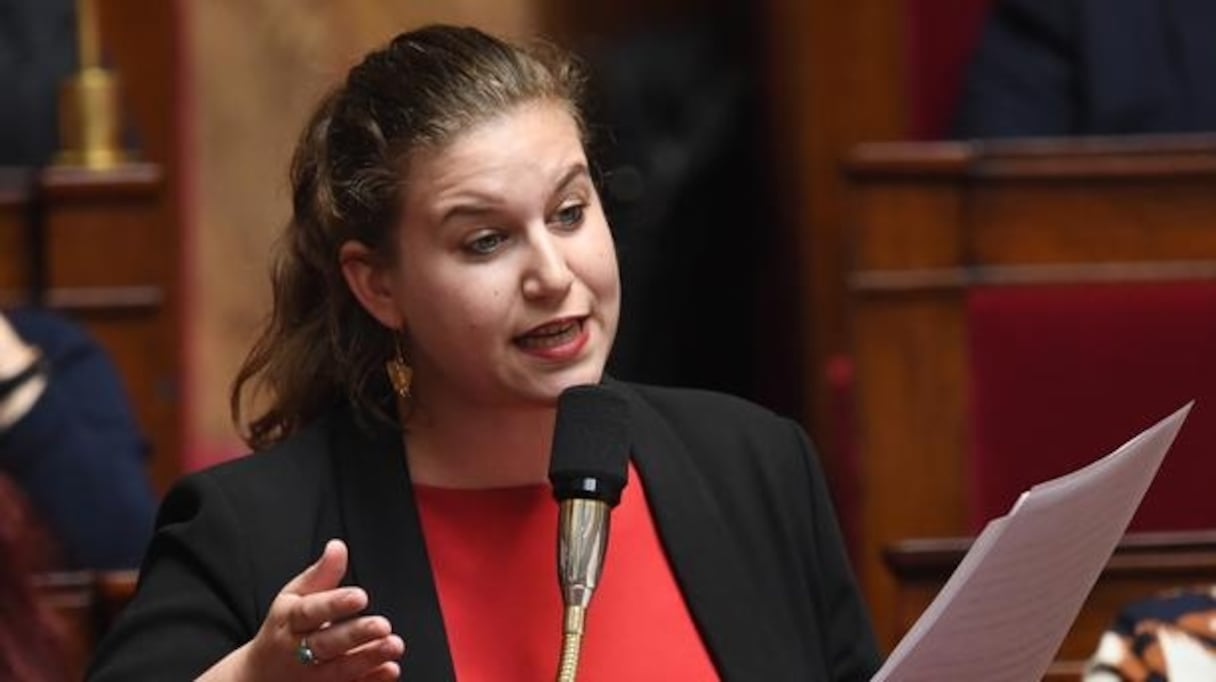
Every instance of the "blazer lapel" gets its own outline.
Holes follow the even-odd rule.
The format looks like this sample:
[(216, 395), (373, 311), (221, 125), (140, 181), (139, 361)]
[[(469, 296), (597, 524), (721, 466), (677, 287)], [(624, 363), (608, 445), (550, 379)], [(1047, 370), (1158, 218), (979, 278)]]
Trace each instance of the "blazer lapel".
[(348, 418), (343, 420), (334, 442), (341, 506), (350, 549), (350, 574), (353, 583), (364, 588), (370, 596), (369, 613), (378, 613), (388, 618), (394, 629), (405, 641), (406, 653), (401, 662), (402, 678), (417, 680), (454, 680), (455, 676), (437, 594), (425, 548), (425, 544), (408, 474), (400, 433), (393, 429), (376, 427), (374, 434), (362, 431)]
[(761, 613), (764, 600), (739, 560), (741, 549), (734, 546), (721, 509), (715, 503), (693, 457), (662, 416), (647, 406), (636, 394), (618, 382), (612, 383), (629, 397), (632, 453), (661, 539), (686, 602), (716, 666), (724, 679), (751, 680), (774, 680), (787, 678), (800, 665), (789, 657), (789, 649), (778, 645), (791, 633), (779, 633)]

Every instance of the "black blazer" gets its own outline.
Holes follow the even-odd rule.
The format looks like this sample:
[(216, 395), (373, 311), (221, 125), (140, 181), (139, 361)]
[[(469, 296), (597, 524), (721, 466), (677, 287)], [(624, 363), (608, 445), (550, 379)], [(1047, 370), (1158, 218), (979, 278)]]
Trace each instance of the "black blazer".
[[(345, 412), (334, 414), (270, 450), (187, 477), (165, 498), (136, 596), (99, 647), (89, 680), (191, 679), (255, 635), (272, 599), (288, 580), (317, 558), (328, 538), (344, 538), (350, 549), (349, 581), (368, 590), (372, 613), (384, 614), (406, 642), (408, 652), (402, 661), (402, 679), (425, 681), (455, 679), (399, 435), (395, 430), (361, 431)], [(727, 680), (867, 680), (879, 663), (867, 616), (849, 569), (820, 469), (802, 430), (792, 422), (746, 402), (719, 394), (618, 384), (630, 404), (632, 454), (680, 588), (718, 672)]]
[(990, 16), (968, 70), (957, 111), (954, 133), (964, 138), (1216, 131), (1216, 3), (1211, 0), (999, 0)]

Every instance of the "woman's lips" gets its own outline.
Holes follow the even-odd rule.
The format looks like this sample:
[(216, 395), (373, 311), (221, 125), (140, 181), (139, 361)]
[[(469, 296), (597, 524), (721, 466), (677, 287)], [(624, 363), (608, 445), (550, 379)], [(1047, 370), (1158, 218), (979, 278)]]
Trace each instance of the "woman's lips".
[(551, 360), (561, 360), (576, 357), (588, 341), (589, 335), (584, 318), (566, 318), (539, 326), (515, 338), (514, 342), (520, 349), (529, 354)]

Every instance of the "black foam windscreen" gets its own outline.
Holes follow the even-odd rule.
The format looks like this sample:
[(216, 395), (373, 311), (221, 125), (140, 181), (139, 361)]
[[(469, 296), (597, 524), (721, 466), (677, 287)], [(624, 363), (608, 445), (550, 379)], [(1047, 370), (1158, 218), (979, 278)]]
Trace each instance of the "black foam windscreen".
[(628, 424), (628, 408), (623, 398), (610, 388), (600, 385), (584, 385), (567, 388), (559, 398), (549, 471), (549, 475), (557, 500), (580, 498), (601, 500), (615, 506), (626, 482), (629, 447)]

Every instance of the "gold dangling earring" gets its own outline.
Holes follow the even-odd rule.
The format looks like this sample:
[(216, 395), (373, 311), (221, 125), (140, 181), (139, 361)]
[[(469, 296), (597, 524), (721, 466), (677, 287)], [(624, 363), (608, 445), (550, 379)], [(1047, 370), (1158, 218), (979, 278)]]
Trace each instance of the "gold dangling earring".
[(406, 363), (401, 341), (401, 332), (394, 330), (393, 334), (395, 350), (395, 355), (385, 362), (385, 367), (387, 375), (394, 390), (400, 398), (408, 400), (411, 396), (411, 389), (413, 369)]

